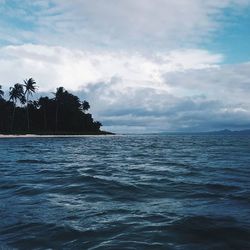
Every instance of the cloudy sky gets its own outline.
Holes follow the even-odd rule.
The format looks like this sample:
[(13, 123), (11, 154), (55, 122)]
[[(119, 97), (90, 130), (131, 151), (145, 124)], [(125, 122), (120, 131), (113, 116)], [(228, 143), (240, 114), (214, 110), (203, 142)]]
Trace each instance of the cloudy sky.
[(27, 78), (32, 77), (38, 82), (40, 92), (47, 93), (54, 91), (56, 87), (61, 86), (76, 93), (91, 103), (91, 113), (104, 124), (104, 129), (116, 132), (144, 132), (179, 131), (203, 131), (225, 129), (241, 129), (250, 128), (250, 0), (80, 0), (0, 0), (0, 82), (6, 90), (13, 84)]

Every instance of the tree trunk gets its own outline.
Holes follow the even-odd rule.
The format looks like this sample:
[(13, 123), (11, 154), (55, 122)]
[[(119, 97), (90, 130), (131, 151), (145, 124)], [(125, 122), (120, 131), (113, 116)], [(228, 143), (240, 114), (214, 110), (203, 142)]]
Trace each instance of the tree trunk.
[(13, 132), (14, 120), (15, 114), (16, 104), (16, 100), (14, 103), (14, 107), (12, 115), (11, 128), (11, 134)]
[(47, 122), (46, 109), (44, 109), (44, 130), (47, 131)]
[[(4, 119), (1, 119), (1, 126), (0, 130), (3, 131), (4, 131)], [(4, 116), (2, 113), (0, 116), (3, 118)]]
[(56, 115), (55, 119), (56, 117), (55, 124), (56, 122), (55, 127), (55, 132), (57, 132), (58, 126), (58, 114), (59, 106), (57, 102), (56, 109)]
[(29, 96), (27, 92), (27, 98), (26, 102), (27, 100), (27, 105), (26, 109), (27, 113), (27, 123), (28, 133), (30, 130), (30, 124), (29, 115), (28, 102), (29, 101), (28, 98)]

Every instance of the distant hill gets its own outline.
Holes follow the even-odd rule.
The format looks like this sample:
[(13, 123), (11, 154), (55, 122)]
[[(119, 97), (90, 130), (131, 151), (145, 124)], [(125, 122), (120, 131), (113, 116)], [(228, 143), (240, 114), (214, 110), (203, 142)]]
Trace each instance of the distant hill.
[(176, 135), (181, 134), (186, 135), (184, 134), (188, 135), (192, 134), (197, 135), (201, 134), (212, 135), (250, 135), (250, 129), (235, 131), (227, 129), (223, 129), (225, 130), (214, 131), (204, 132), (162, 132), (159, 134), (166, 135)]
[(220, 134), (224, 135), (222, 134), (235, 135), (233, 134), (242, 135), (250, 135), (250, 129), (236, 131), (228, 130), (230, 129), (225, 129), (223, 130), (217, 131), (207, 132), (207, 134)]

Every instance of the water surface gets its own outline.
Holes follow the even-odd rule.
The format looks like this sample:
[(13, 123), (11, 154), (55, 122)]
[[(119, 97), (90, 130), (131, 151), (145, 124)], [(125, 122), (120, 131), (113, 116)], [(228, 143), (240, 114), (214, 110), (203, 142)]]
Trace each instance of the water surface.
[(250, 137), (199, 135), (138, 135), (136, 136), (103, 136), (64, 138), (22, 138), (0, 139), (0, 249), (166, 249), (250, 249), (250, 183)]

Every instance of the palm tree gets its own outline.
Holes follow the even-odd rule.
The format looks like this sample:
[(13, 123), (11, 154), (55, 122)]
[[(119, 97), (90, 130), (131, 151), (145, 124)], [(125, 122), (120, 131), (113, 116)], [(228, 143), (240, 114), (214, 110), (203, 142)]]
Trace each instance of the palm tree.
[(2, 89), (2, 86), (0, 84), (0, 99), (3, 98), (4, 92)]
[(14, 121), (16, 105), (18, 99), (22, 104), (25, 103), (25, 97), (23, 87), (24, 86), (18, 83), (17, 83), (13, 86), (15, 87), (10, 87), (9, 98), (10, 96), (9, 100), (12, 101), (13, 101), (14, 104), (12, 117), (11, 128), (11, 132), (13, 129)]
[(31, 94), (31, 97), (33, 93), (35, 93), (37, 87), (36, 86), (35, 87), (36, 83), (33, 78), (29, 78), (28, 80), (24, 80), (24, 84), (23, 86), (25, 87), (25, 91), (24, 95), (26, 95), (26, 99), (27, 105), (26, 109), (27, 111), (27, 123), (28, 131), (30, 130), (30, 126), (29, 111), (29, 97)]
[(80, 107), (83, 112), (86, 113), (84, 112), (90, 109), (90, 106), (88, 102), (84, 100), (81, 104), (81, 107)]
[(57, 132), (58, 126), (58, 121), (59, 107), (62, 101), (63, 96), (65, 92), (65, 89), (63, 87), (59, 87), (59, 89), (58, 87), (56, 93), (52, 93), (55, 95), (56, 107), (55, 122), (55, 132)]

